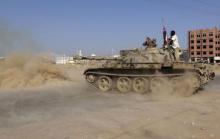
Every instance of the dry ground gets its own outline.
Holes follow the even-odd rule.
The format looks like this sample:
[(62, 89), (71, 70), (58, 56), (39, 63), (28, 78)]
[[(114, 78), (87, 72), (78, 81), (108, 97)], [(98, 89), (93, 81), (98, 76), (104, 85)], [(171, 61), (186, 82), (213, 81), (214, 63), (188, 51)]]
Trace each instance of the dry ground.
[(125, 94), (118, 94), (114, 92), (110, 93), (102, 93), (87, 84), (81, 75), (83, 70), (77, 69), (70, 73), (73, 77), (73, 82), (58, 83), (51, 85), (46, 85), (42, 87), (16, 90), (0, 90), (0, 139), (189, 139), (193, 138), (204, 139), (220, 139), (220, 76), (218, 75), (216, 79), (208, 84), (205, 88), (197, 94), (190, 97), (181, 97), (166, 95), (157, 96), (152, 94), (142, 95), (133, 93)]

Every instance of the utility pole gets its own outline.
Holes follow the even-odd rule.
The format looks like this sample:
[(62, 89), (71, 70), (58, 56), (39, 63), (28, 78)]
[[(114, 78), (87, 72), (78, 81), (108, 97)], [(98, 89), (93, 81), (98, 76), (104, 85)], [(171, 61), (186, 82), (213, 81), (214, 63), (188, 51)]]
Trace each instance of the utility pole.
[(112, 47), (112, 58), (114, 55), (114, 49)]
[(200, 50), (201, 48), (200, 60), (202, 60), (203, 56), (203, 40), (202, 31), (200, 31), (201, 39), (201, 46)]

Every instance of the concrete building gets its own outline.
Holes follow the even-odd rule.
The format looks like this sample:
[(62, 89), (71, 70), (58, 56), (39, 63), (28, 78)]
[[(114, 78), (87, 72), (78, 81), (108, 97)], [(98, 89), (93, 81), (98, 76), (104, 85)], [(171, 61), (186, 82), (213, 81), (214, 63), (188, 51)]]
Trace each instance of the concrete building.
[(200, 60), (206, 60), (210, 63), (220, 63), (220, 29), (216, 28), (211, 28), (213, 29), (206, 29), (192, 30), (188, 32), (188, 45), (189, 55), (190, 59), (192, 62)]
[(71, 57), (67, 56), (63, 55), (65, 56), (57, 56), (55, 59), (55, 63), (58, 64), (68, 64), (71, 59), (74, 59)]

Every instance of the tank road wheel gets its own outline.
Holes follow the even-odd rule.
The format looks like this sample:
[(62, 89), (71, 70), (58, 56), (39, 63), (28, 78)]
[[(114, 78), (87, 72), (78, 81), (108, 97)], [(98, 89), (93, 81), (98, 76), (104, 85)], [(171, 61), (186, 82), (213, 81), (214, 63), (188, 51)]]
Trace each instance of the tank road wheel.
[(168, 86), (172, 88), (172, 90), (171, 94), (173, 94), (177, 92), (180, 92), (180, 89), (183, 88), (184, 81), (184, 77), (183, 76), (179, 76), (177, 77), (173, 77), (169, 80), (170, 82), (169, 81), (170, 86)]
[(98, 83), (98, 88), (102, 91), (109, 91), (111, 89), (112, 85), (112, 79), (110, 77), (106, 76), (100, 76), (97, 83)]
[(167, 84), (168, 80), (166, 77), (155, 77), (151, 79), (150, 88), (151, 92), (155, 94), (159, 94), (163, 93), (162, 94), (166, 92), (166, 93), (171, 91), (170, 85), (169, 87), (168, 84), (169, 86), (168, 82)]
[(94, 83), (96, 78), (95, 75), (91, 74), (87, 74), (86, 76), (86, 80), (90, 83)]
[(138, 93), (145, 93), (149, 87), (149, 81), (145, 79), (140, 77), (141, 78), (135, 78), (133, 81), (133, 90)]
[(197, 74), (195, 74), (191, 76), (191, 82), (193, 86), (193, 88), (198, 89), (200, 88), (202, 84), (200, 76)]
[[(205, 84), (208, 83), (208, 77), (206, 75), (202, 75), (201, 77), (200, 75), (201, 83), (201, 84)], [(194, 78), (195, 78), (195, 77), (194, 76)], [(195, 82), (195, 81), (194, 80), (194, 82)]]
[(117, 88), (120, 92), (125, 93), (130, 91), (131, 89), (132, 82), (131, 81), (128, 77), (121, 77), (117, 79)]
[(150, 88), (151, 86), (151, 91), (154, 87), (158, 87), (161, 83), (163, 79), (160, 77), (155, 77), (151, 79), (151, 83)]

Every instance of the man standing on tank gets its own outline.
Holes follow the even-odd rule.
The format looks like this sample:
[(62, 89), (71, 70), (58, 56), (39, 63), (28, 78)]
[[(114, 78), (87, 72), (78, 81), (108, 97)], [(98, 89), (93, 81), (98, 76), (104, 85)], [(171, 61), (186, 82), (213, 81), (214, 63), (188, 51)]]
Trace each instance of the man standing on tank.
[(180, 48), (180, 47), (179, 43), (178, 38), (174, 30), (172, 30), (170, 34), (171, 38), (170, 36), (170, 44), (171, 46), (174, 50), (174, 57), (176, 61), (179, 61), (179, 57), (180, 53), (179, 54)]

